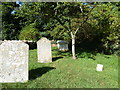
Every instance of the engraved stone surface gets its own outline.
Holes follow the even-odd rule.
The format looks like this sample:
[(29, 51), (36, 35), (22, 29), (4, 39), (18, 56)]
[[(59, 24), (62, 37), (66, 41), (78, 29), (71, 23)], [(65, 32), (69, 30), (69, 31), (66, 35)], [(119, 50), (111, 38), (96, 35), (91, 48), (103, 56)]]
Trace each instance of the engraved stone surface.
[(26, 82), (28, 79), (28, 56), (29, 46), (23, 42), (21, 41), (14, 40), (10, 41), (4, 41), (0, 46), (0, 82), (4, 83), (9, 82)]
[(58, 40), (57, 42), (57, 46), (60, 51), (68, 51), (68, 42), (62, 40)]
[(38, 58), (38, 62), (43, 63), (47, 63), (52, 62), (52, 57), (51, 46), (51, 42), (46, 38), (44, 37), (40, 39), (37, 43), (37, 48)]

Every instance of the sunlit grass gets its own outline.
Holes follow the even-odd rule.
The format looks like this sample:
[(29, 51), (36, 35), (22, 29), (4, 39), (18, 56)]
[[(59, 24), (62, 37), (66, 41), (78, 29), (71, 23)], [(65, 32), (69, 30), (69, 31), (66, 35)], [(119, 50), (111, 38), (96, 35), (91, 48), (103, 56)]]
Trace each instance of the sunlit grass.
[[(2, 87), (5, 88), (118, 88), (118, 57), (113, 55), (107, 55), (96, 53), (95, 55), (85, 52), (79, 52), (82, 54), (78, 54), (78, 58), (75, 60), (72, 59), (71, 56), (70, 52), (61, 52), (59, 51), (55, 48), (53, 48), (52, 53), (53, 53), (52, 56), (54, 61), (50, 63), (38, 63), (37, 60), (37, 51), (36, 49), (32, 50), (30, 50), (29, 61), (29, 78), (28, 82), (24, 83), (16, 83), (2, 84)], [(103, 64), (104, 66), (104, 70), (101, 72), (97, 72), (96, 69), (97, 64)]]

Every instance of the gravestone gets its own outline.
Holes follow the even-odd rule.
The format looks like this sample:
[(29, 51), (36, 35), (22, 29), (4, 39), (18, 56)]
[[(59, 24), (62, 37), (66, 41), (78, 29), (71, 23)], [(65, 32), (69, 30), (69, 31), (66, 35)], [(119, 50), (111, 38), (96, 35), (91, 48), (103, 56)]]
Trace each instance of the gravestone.
[(103, 71), (103, 65), (101, 64), (97, 64), (96, 70), (99, 71)]
[(28, 56), (29, 46), (23, 42), (21, 41), (14, 40), (10, 41), (4, 41), (0, 46), (0, 82), (4, 83), (9, 82), (26, 82), (28, 79)]
[(52, 62), (52, 56), (51, 47), (51, 43), (47, 38), (43, 37), (37, 42), (37, 48), (38, 58), (38, 62), (43, 63), (47, 63)]
[(68, 51), (68, 42), (62, 40), (58, 40), (60, 41), (57, 41), (57, 46), (60, 51)]

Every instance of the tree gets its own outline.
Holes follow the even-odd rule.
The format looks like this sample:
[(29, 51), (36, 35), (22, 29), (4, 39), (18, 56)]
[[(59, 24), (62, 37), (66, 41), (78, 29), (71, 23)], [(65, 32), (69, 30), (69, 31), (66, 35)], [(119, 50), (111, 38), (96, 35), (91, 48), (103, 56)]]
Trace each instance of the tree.
[(19, 39), (22, 40), (30, 40), (37, 41), (40, 37), (38, 30), (38, 29), (35, 28), (35, 24), (33, 23), (29, 25), (24, 27), (23, 28), (20, 33), (19, 35)]
[(46, 24), (49, 20), (47, 20), (47, 18), (42, 15), (43, 13), (42, 12), (42, 8), (44, 5), (43, 4), (45, 3), (37, 2), (24, 2), (24, 5), (21, 6), (19, 10), (17, 10), (16, 17), (14, 18), (19, 18), (22, 26), (24, 27), (25, 26), (29, 25), (33, 23), (35, 24), (35, 28), (38, 29), (39, 32), (41, 36), (50, 37), (50, 36), (47, 30), (44, 29), (44, 28)]
[[(42, 11), (46, 14), (43, 15), (47, 16), (46, 15), (50, 17), (51, 17), (52, 20), (50, 21), (54, 20), (54, 27), (53, 25), (54, 29), (55, 30), (50, 31), (54, 34), (53, 35), (55, 34), (51, 31), (60, 32), (58, 33), (63, 32), (65, 35), (65, 33), (69, 33), (72, 40), (72, 51), (73, 59), (76, 59), (75, 52), (75, 41), (76, 35), (79, 30), (79, 33), (82, 29), (84, 25), (87, 21), (91, 12), (94, 8), (94, 6), (89, 7), (89, 5), (85, 5), (81, 3), (75, 3), (71, 2), (73, 3), (63, 2), (63, 3), (61, 2), (59, 3), (55, 3), (50, 7), (48, 8), (51, 8), (53, 10), (52, 13), (48, 11), (47, 12), (45, 11), (46, 12)], [(47, 24), (49, 25), (47, 26), (50, 26), (51, 22)], [(48, 4), (50, 3), (46, 3), (44, 4)], [(56, 26), (55, 24), (56, 22)]]
[(98, 7), (94, 9), (92, 13), (92, 18), (91, 22), (92, 26), (97, 26), (95, 35), (94, 36), (100, 40), (103, 48), (104, 52), (111, 53), (111, 54), (115, 52), (115, 50), (118, 50), (119, 46), (119, 41), (120, 35), (119, 31), (120, 32), (118, 27), (119, 27), (120, 24), (118, 22), (119, 18), (118, 17), (119, 14), (118, 9), (118, 3), (112, 3), (108, 2), (106, 3), (100, 3), (96, 6)]
[(21, 29), (21, 25), (19, 23), (21, 22), (19, 20), (21, 19), (16, 19), (13, 13), (13, 9), (14, 11), (16, 7), (18, 7), (15, 2), (2, 2), (2, 38), (5, 39), (9, 40), (18, 39), (18, 35), (19, 35)]
[[(39, 32), (41, 36), (44, 36), (52, 38), (57, 40), (60, 39), (65, 39), (69, 41), (71, 40), (72, 42), (72, 49), (73, 59), (76, 59), (75, 52), (75, 48), (76, 40), (80, 41), (78, 42), (87, 41), (95, 42), (99, 45), (101, 45), (101, 47), (106, 47), (102, 50), (110, 49), (110, 46), (114, 44), (117, 45), (117, 43), (119, 43), (120, 34), (119, 33), (118, 14), (118, 5), (115, 3), (106, 2), (104, 3), (96, 3), (94, 2), (90, 3), (66, 2), (35, 2), (29, 3), (31, 2), (27, 2), (16, 10), (16, 14), (10, 14), (10, 12), (13, 11), (13, 5), (15, 8), (14, 4), (10, 4), (10, 8), (9, 8), (9, 4), (5, 4), (5, 10), (3, 7), (3, 11), (7, 13), (3, 14), (4, 22), (3, 20), (4, 32), (5, 38), (18, 38), (18, 36), (20, 33), (23, 27), (29, 26), (29, 25), (33, 23), (35, 24), (35, 28), (38, 29)], [(10, 20), (13, 19), (12, 22), (6, 20)], [(6, 16), (9, 14), (9, 17)], [(17, 32), (17, 35), (14, 34)], [(9, 9), (10, 11), (8, 14)]]

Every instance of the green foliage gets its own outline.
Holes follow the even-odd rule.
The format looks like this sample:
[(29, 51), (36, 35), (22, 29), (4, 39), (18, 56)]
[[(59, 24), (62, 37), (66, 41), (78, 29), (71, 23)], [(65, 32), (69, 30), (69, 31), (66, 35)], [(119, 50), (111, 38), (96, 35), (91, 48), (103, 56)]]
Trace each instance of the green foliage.
[(20, 19), (14, 17), (16, 16), (10, 13), (17, 7), (15, 2), (2, 2), (2, 39), (13, 40), (19, 39), (18, 38), (18, 36), (22, 27), (22, 25), (20, 25)]
[(31, 24), (27, 26), (24, 27), (20, 33), (19, 38), (21, 40), (30, 40), (37, 41), (40, 37), (40, 33), (39, 35), (38, 29), (35, 28), (34, 25), (35, 27), (34, 23), (32, 24)]
[(119, 19), (118, 16), (119, 15), (117, 3), (111, 3), (107, 2), (109, 3), (98, 3), (96, 7), (92, 10), (91, 15), (89, 15), (88, 21), (83, 25), (81, 26), (83, 27), (80, 32), (77, 33), (77, 42), (84, 45), (85, 42), (87, 45), (87, 47), (97, 49), (100, 51), (105, 52), (103, 53), (110, 54), (116, 53), (119, 51), (120, 43), (119, 45), (120, 41), (120, 38), (119, 40), (120, 36), (119, 26), (120, 24), (118, 22)]
[(54, 40), (62, 39), (66, 40), (70, 42), (71, 40), (70, 32), (76, 33), (75, 32), (79, 27), (79, 29), (76, 35), (76, 43), (78, 44), (82, 44), (86, 43), (89, 49), (91, 45), (94, 49), (98, 49), (101, 50), (107, 54), (111, 54), (115, 52), (118, 52), (120, 45), (120, 32), (119, 28), (120, 24), (118, 22), (119, 19), (118, 16), (120, 12), (118, 12), (119, 7), (119, 3), (105, 2), (82, 3), (80, 2), (30, 2), (26, 2), (17, 10), (16, 11), (17, 13), (13, 15), (9, 13), (16, 8), (14, 7), (17, 7), (15, 3), (9, 2), (5, 2), (2, 6), (3, 15), (2, 13), (3, 35), (3, 39), (18, 39), (18, 37), (21, 32), (22, 28), (33, 23), (35, 23), (35, 28), (37, 28), (40, 33), (40, 36), (42, 36), (46, 37), (50, 39), (56, 39)]
[(38, 29), (39, 33), (40, 31), (40, 36), (42, 37), (46, 37), (50, 39), (51, 37), (47, 30), (48, 29), (44, 29), (47, 22), (48, 21), (46, 17), (42, 15), (43, 13), (43, 11), (41, 10), (44, 6), (44, 3), (40, 2), (30, 2), (32, 3), (28, 2), (25, 2), (24, 5), (21, 6), (19, 10), (17, 10), (16, 17), (14, 18), (19, 18), (21, 22), (22, 27), (23, 26), (26, 26), (32, 23), (35, 23), (35, 28)]
[(67, 33), (63, 26), (59, 25), (56, 24), (54, 28), (52, 28), (54, 29), (48, 32), (52, 35), (50, 36), (53, 36), (53, 39), (56, 40), (70, 40), (70, 36), (68, 31)]
[[(47, 13), (49, 17), (50, 14), (51, 18), (50, 16), (50, 20), (51, 21), (47, 22), (46, 28), (50, 30), (51, 31), (49, 31), (53, 38), (54, 39), (62, 39), (66, 40), (70, 42), (71, 40), (71, 32), (74, 33), (75, 33), (75, 31), (79, 28), (78, 32), (82, 32), (83, 28), (84, 28), (83, 25), (85, 23), (83, 23), (89, 15), (89, 14), (86, 13), (89, 12), (91, 9), (90, 8), (86, 9), (87, 6), (85, 6), (81, 3), (73, 2), (75, 3), (67, 2), (58, 2), (58, 4), (57, 2), (55, 6), (54, 4), (54, 9), (52, 9), (54, 13), (50, 13), (49, 10)], [(79, 8), (82, 7), (84, 11), (84, 13), (82, 13), (83, 11)], [(78, 37), (77, 35), (76, 38)], [(73, 12), (74, 10), (74, 14)]]
[(97, 25), (99, 26), (95, 29), (99, 32), (95, 34), (97, 35), (95, 35), (97, 38), (100, 37), (99, 41), (100, 40), (102, 44), (100, 45), (103, 45), (104, 51), (106, 53), (111, 54), (116, 52), (116, 50), (117, 52), (119, 48), (119, 44), (120, 40), (119, 41), (120, 35), (119, 26), (120, 24), (118, 22), (119, 18), (118, 17), (119, 13), (118, 10), (117, 3), (104, 3), (97, 6), (99, 7), (94, 10), (96, 11), (93, 11), (93, 16), (94, 20), (98, 23), (92, 23)]

